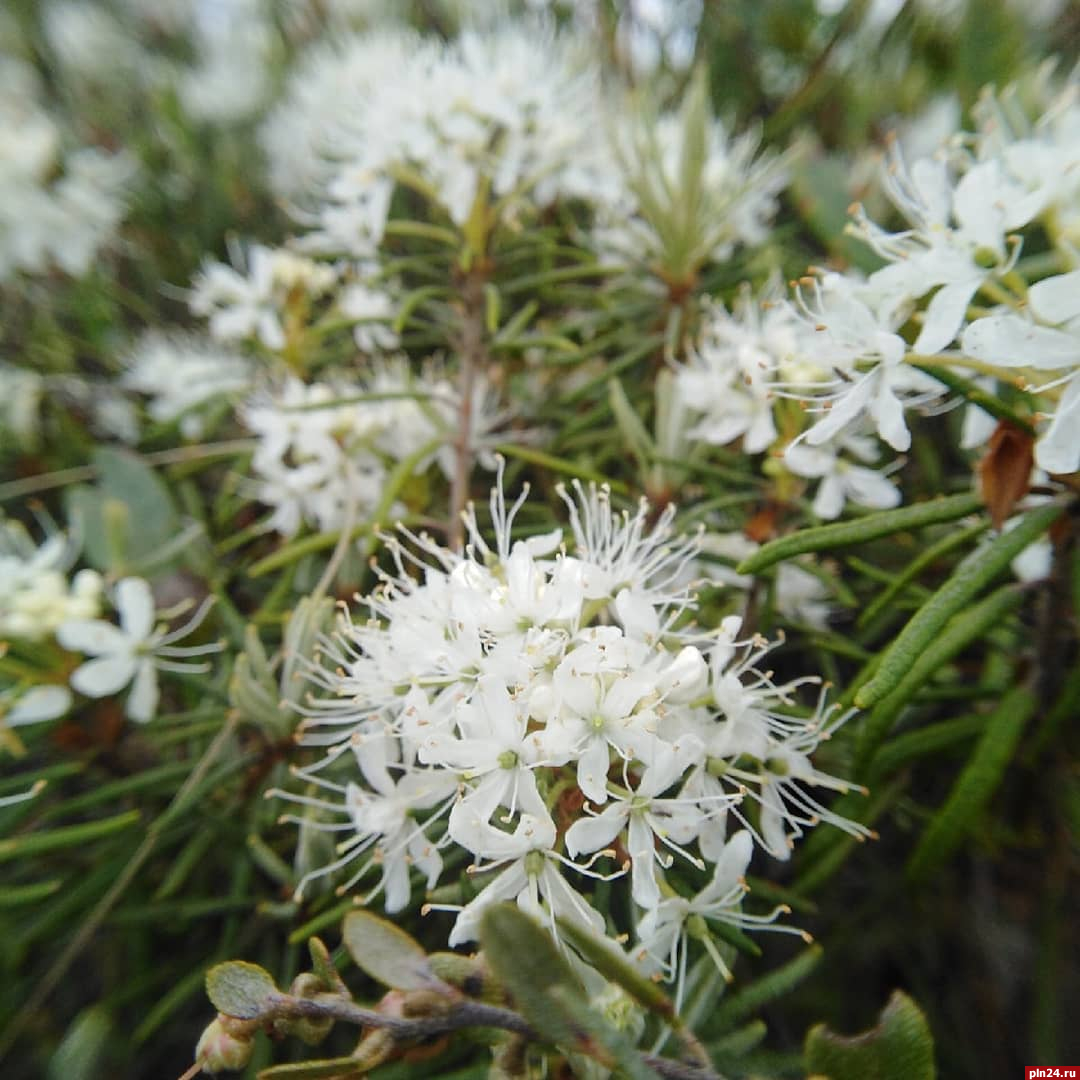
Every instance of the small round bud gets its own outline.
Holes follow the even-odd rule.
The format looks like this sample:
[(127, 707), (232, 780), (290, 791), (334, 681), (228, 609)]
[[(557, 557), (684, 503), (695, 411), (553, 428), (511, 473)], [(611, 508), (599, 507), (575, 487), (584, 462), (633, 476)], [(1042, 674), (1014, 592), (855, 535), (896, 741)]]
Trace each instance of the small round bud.
[(253, 1041), (250, 1036), (234, 1034), (228, 1030), (219, 1016), (205, 1029), (196, 1047), (196, 1059), (202, 1066), (204, 1072), (212, 1074), (224, 1071), (238, 1071), (246, 1067), (251, 1057), (253, 1049)]

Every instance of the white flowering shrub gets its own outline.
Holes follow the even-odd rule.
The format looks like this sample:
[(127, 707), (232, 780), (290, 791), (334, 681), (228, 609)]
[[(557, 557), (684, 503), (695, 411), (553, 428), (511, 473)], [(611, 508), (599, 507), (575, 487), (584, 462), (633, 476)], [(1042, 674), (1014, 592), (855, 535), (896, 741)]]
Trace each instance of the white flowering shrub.
[(1068, 60), (1080, 38), (1071, 4), (959, 0), (946, 4), (549, 0), (235, 0), (50, 0), (0, 11), (0, 941), (0, 1058), (6, 1075), (329, 1077), (784, 1077), (968, 1079), (1068, 1060), (1076, 1000), (1075, 845), (1080, 435), (1080, 83)]

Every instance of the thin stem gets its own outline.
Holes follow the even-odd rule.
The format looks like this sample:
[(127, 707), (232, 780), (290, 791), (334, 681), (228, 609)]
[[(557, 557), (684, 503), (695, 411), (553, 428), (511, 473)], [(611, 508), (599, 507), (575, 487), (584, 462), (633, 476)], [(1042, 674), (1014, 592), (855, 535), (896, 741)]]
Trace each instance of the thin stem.
[(449, 533), (452, 550), (461, 550), (464, 542), (464, 526), (462, 515), (467, 502), (472, 464), (472, 438), (474, 391), (478, 371), (485, 371), (490, 364), (485, 337), (485, 304), (483, 271), (474, 267), (465, 277), (461, 299), (462, 317), (458, 347), (460, 365), (459, 374), (459, 402), (458, 429), (453, 444), (455, 452), (455, 466), (451, 484)]

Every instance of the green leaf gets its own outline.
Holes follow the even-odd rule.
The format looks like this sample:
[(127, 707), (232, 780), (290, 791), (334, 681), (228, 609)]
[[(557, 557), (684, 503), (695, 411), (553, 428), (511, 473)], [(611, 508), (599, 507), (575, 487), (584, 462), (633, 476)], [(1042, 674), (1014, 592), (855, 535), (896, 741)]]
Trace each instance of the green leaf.
[(945, 626), (914, 658), (909, 668), (892, 691), (879, 700), (873, 709), (865, 718), (859, 730), (855, 761), (856, 775), (863, 779), (865, 771), (871, 764), (882, 740), (888, 735), (901, 711), (913, 696), (926, 685), (933, 674), (1006, 617), (1023, 599), (1022, 589), (1015, 585), (1006, 585), (973, 606), (954, 615)]
[(552, 996), (551, 990), (562, 985), (581, 1008), (588, 1008), (581, 985), (548, 934), (516, 907), (500, 904), (488, 908), (481, 921), (480, 938), (484, 954), (496, 977), (511, 994), (523, 1014), (542, 1036), (556, 1046), (573, 1047), (581, 1040), (581, 1030), (573, 1015), (574, 1009), (568, 1010)]
[(912, 1000), (900, 991), (895, 991), (873, 1029), (853, 1037), (836, 1036), (824, 1025), (816, 1025), (807, 1035), (804, 1051), (806, 1073), (829, 1080), (934, 1080), (935, 1072), (932, 1038), (925, 1017)]
[(0, 862), (22, 857), (39, 855), (43, 853), (77, 846), (81, 847), (89, 842), (128, 828), (139, 822), (142, 816), (140, 810), (132, 810), (111, 817), (76, 825), (62, 827), (52, 830), (25, 834), (0, 840)]
[(941, 498), (907, 507), (867, 515), (858, 519), (800, 531), (771, 541), (736, 567), (738, 574), (755, 574), (776, 563), (805, 553), (829, 550), (837, 547), (866, 542), (903, 531), (955, 520), (980, 510), (982, 506), (980, 497), (973, 494), (962, 494)]
[(875, 704), (898, 685), (917, 659), (953, 615), (959, 612), (1002, 572), (1015, 557), (1050, 527), (1065, 509), (1061, 504), (1047, 504), (1029, 511), (1014, 528), (1000, 534), (968, 555), (958, 566), (950, 578), (913, 617), (885, 653), (874, 677), (856, 694), (855, 705), (864, 708)]
[(736, 993), (725, 998), (714, 1012), (711, 1023), (720, 1029), (729, 1027), (746, 1016), (759, 1010), (764, 1004), (786, 994), (813, 971), (822, 958), (823, 950), (819, 945), (813, 945), (782, 966), (748, 984)]
[(859, 617), (857, 625), (861, 629), (871, 624), (877, 616), (890, 607), (897, 596), (923, 571), (945, 555), (975, 539), (988, 528), (990, 522), (982, 521), (966, 529), (951, 532), (941, 540), (927, 548), (922, 552), (891, 582), (889, 586), (868, 605)]
[(889, 776), (911, 762), (925, 756), (942, 752), (960, 743), (970, 740), (984, 728), (983, 717), (968, 715), (928, 725), (902, 734), (892, 739), (877, 752), (872, 760), (875, 775)]
[(924, 878), (943, 862), (964, 839), (999, 785), (1024, 727), (1034, 712), (1037, 704), (1035, 696), (1025, 687), (1016, 687), (1004, 697), (997, 708), (986, 718), (984, 730), (969, 761), (956, 781), (944, 806), (930, 822), (907, 866), (908, 876), (913, 879)]
[(425, 951), (408, 933), (386, 920), (365, 910), (357, 910), (346, 915), (343, 926), (343, 941), (354, 962), (368, 975), (383, 985), (402, 991), (434, 989), (444, 986), (431, 970)]
[(71, 488), (64, 494), (68, 516), (80, 522), (86, 559), (98, 569), (119, 574), (137, 571), (141, 563), (160, 563), (159, 555), (180, 533), (178, 516), (167, 488), (153, 470), (141, 457), (131, 451), (102, 447), (95, 451), (92, 461), (99, 477), (97, 485)]
[(673, 1003), (658, 985), (634, 967), (619, 948), (607, 938), (597, 935), (572, 920), (560, 918), (558, 922), (560, 931), (586, 960), (600, 973), (618, 985), (643, 1006), (671, 1021), (677, 1020)]
[(561, 1049), (586, 1054), (609, 1066), (616, 1065), (629, 1080), (657, 1080), (657, 1074), (645, 1064), (627, 1036), (616, 1029), (591, 1008), (579, 981), (547, 932), (514, 905), (500, 904), (489, 908), (481, 918), (480, 935), (483, 951), (496, 976), (508, 990), (522, 1013), (543, 1038)]
[(105, 1050), (112, 1028), (111, 1017), (102, 1005), (94, 1005), (83, 1010), (69, 1027), (62, 1041), (49, 1062), (47, 1073), (48, 1080), (92, 1080), (105, 1074), (106, 1070)]
[(241, 961), (232, 961), (216, 965), (206, 973), (206, 990), (208, 998), (217, 1010), (225, 1015), (241, 1019), (257, 1019), (270, 1009), (271, 1000), (278, 992), (270, 974), (258, 965)]

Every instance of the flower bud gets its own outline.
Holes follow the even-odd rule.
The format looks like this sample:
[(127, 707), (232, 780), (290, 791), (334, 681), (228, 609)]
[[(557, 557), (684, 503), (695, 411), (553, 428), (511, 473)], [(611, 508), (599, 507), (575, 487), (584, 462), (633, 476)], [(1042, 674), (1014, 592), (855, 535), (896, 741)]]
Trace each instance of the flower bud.
[(204, 1072), (214, 1074), (223, 1071), (239, 1071), (247, 1065), (253, 1050), (253, 1040), (250, 1035), (234, 1033), (228, 1029), (220, 1014), (204, 1031), (197, 1045), (196, 1052), (196, 1059), (202, 1066)]

